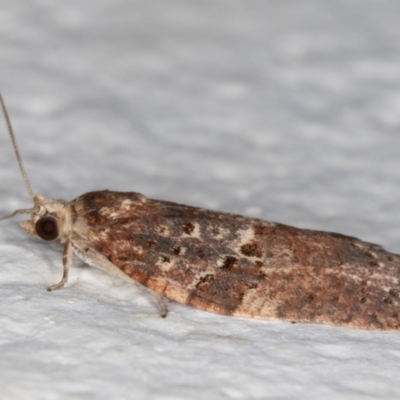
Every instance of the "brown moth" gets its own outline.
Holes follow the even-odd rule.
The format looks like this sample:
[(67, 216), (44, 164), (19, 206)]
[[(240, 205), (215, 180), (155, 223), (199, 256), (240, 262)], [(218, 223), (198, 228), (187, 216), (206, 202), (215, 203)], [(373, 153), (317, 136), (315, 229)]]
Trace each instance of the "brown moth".
[(59, 289), (67, 282), (69, 269), (74, 254), (87, 263), (144, 285), (154, 293), (159, 303), (162, 317), (168, 313), (162, 296), (200, 309), (227, 315), (305, 322), (323, 323), (354, 328), (396, 330), (400, 329), (400, 256), (386, 251), (379, 246), (340, 234), (302, 229), (228, 213), (218, 212), (163, 201), (148, 199), (140, 193), (101, 191), (87, 193), (72, 201), (49, 199), (33, 194), (18, 151), (8, 115), (0, 94), (0, 101), (26, 187), (34, 202), (34, 207), (15, 211), (2, 219), (24, 213), (31, 214), (31, 219), (20, 224), (27, 233), (45, 240), (55, 240), (64, 245), (62, 280), (47, 290)]

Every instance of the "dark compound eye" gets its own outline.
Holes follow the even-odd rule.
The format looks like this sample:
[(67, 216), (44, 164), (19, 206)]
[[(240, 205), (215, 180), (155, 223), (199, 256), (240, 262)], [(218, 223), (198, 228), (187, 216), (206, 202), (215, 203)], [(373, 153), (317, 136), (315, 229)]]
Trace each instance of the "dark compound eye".
[(36, 232), (40, 238), (41, 238), (48, 241), (56, 239), (58, 236), (58, 226), (56, 218), (47, 216), (48, 217), (43, 217), (41, 218), (37, 221), (35, 226)]

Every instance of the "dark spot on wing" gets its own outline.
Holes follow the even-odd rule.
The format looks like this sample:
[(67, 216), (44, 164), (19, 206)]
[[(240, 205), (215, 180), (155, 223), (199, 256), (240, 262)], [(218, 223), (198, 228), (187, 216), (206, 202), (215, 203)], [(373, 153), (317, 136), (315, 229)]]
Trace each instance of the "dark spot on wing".
[(149, 239), (151, 240), (148, 240), (146, 244), (147, 244), (147, 248), (148, 246), (149, 248), (154, 246), (156, 245), (156, 241), (153, 239)]
[(221, 269), (228, 270), (228, 271), (233, 269), (234, 266), (237, 261), (238, 260), (234, 257), (230, 256), (226, 256), (223, 262)]
[(178, 255), (180, 255), (181, 249), (181, 247), (179, 246), (174, 246), (172, 250), (173, 254)]
[(186, 234), (191, 235), (194, 230), (194, 225), (190, 222), (189, 222), (184, 225), (183, 226), (183, 230)]
[(170, 258), (167, 256), (163, 256), (165, 255), (161, 256), (160, 257), (161, 261), (164, 263), (168, 263), (170, 262)]
[(249, 242), (251, 243), (247, 243), (241, 246), (241, 251), (245, 256), (252, 257), (261, 257), (262, 255), (262, 253), (258, 246), (256, 242)]

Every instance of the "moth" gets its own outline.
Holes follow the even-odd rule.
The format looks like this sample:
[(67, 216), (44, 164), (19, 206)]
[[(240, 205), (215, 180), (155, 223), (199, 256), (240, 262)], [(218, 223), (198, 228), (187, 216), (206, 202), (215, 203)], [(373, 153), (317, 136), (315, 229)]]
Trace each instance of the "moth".
[(64, 245), (62, 279), (47, 289), (51, 291), (61, 288), (67, 281), (74, 254), (90, 265), (144, 285), (154, 294), (163, 317), (168, 315), (164, 297), (199, 309), (232, 316), (285, 320), (293, 322), (311, 322), (366, 329), (398, 330), (400, 326), (399, 310), (400, 298), (400, 256), (386, 251), (380, 246), (335, 233), (301, 229), (277, 223), (147, 198), (142, 194), (131, 192), (96, 191), (87, 193), (69, 202), (62, 200), (45, 198), (33, 192), (20, 156), (4, 101), (0, 95), (1, 105), (18, 163), (27, 189), (34, 203), (32, 208), (17, 210), (1, 219), (9, 218), (19, 214), (30, 214), (30, 220), (19, 223), (28, 234), (49, 241), (55, 240)]

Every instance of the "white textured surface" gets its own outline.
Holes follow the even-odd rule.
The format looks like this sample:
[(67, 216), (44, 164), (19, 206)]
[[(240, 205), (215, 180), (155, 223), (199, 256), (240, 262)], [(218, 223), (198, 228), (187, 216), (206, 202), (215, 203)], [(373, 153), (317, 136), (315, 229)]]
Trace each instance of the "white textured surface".
[[(92, 189), (136, 190), (152, 197), (255, 216), (308, 228), (338, 231), (379, 243), (391, 250), (400, 253), (400, 23), (400, 4), (394, 0), (322, 1), (206, 0), (176, 1), (98, 0), (58, 2), (50, 0), (17, 1), (2, 0), (0, 18), (0, 87), (9, 109), (25, 163), (35, 191), (46, 196), (70, 199)], [(161, 320), (151, 299), (138, 288), (76, 263), (66, 288), (50, 294), (44, 288), (61, 277), (61, 248), (26, 237), (14, 219), (0, 223), (0, 399), (251, 399), (399, 398), (400, 334), (361, 331), (323, 326), (256, 321), (218, 316), (171, 303), (169, 318)], [(5, 129), (0, 130), (0, 214), (29, 205)]]

